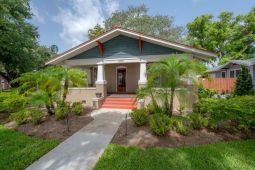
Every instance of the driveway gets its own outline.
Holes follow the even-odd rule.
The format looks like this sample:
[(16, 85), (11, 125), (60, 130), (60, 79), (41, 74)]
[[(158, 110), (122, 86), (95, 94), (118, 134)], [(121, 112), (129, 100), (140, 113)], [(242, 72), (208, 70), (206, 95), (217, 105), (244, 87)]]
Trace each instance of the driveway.
[(81, 129), (76, 133), (60, 144), (55, 148), (42, 157), (27, 168), (27, 170), (91, 170), (94, 166), (102, 153), (109, 143), (116, 132), (119, 126), (124, 119), (126, 113), (130, 112), (130, 110), (102, 109), (92, 112), (92, 117), (94, 117), (94, 120), (86, 126)]

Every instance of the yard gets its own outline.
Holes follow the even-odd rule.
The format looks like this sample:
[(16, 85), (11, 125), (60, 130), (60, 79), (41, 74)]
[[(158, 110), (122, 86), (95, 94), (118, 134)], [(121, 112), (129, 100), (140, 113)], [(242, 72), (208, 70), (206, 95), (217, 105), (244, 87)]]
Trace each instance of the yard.
[(30, 164), (55, 147), (59, 142), (56, 140), (51, 140), (41, 139), (30, 137), (18, 132), (11, 130), (7, 129), (0, 125), (0, 159), (0, 169), (5, 170), (10, 169), (14, 170), (18, 170), (23, 169), (30, 165)]
[(242, 169), (249, 170), (254, 169), (255, 165), (255, 149), (255, 140), (245, 140), (241, 141), (237, 141), (217, 143), (217, 144), (202, 145), (195, 147), (164, 148), (152, 148), (144, 149), (137, 147), (127, 147), (119, 145), (114, 144), (110, 144), (100, 159), (95, 167), (95, 170), (110, 169), (119, 169), (123, 170), (128, 169), (147, 169), (145, 170), (154, 169), (179, 169), (177, 170), (186, 169), (192, 170), (207, 169), (215, 169), (219, 170), (228, 169)]

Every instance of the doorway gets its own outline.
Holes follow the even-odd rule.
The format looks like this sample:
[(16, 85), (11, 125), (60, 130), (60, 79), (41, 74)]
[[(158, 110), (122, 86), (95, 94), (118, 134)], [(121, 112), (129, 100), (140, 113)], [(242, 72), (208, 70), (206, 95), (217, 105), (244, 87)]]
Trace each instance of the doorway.
[(117, 71), (117, 92), (120, 93), (125, 93), (126, 91), (126, 68), (118, 68)]

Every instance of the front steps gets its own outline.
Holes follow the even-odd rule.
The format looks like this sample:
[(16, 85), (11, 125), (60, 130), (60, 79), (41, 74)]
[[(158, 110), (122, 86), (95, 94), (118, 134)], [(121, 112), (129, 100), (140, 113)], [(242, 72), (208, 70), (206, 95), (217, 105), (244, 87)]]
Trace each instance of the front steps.
[(106, 108), (123, 109), (136, 109), (137, 105), (136, 98), (132, 96), (127, 96), (121, 95), (123, 96), (109, 96), (105, 98), (102, 104), (101, 108)]

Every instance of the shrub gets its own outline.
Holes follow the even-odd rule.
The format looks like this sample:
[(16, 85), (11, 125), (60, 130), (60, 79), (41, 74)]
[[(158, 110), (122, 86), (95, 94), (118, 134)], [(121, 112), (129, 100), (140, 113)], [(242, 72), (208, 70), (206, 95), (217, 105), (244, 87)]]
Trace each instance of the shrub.
[(193, 129), (201, 129), (201, 128), (209, 126), (208, 125), (208, 118), (202, 116), (201, 114), (193, 112), (194, 113), (191, 113), (188, 117), (190, 121), (191, 125)]
[(81, 102), (73, 102), (71, 110), (73, 110), (71, 111), (77, 115), (81, 115), (81, 114), (83, 111), (83, 107)]
[(172, 129), (181, 134), (182, 135), (188, 135), (189, 131), (188, 126), (188, 119), (186, 117), (178, 116), (180, 117), (172, 118), (171, 117), (172, 125)]
[(34, 110), (36, 109), (30, 111), (31, 121), (31, 122), (36, 125), (36, 124), (40, 124), (41, 123), (44, 116), (44, 113), (42, 111), (38, 110)]
[(206, 98), (210, 98), (214, 97), (217, 93), (217, 91), (209, 89), (204, 88), (202, 85), (198, 87), (198, 97), (199, 99)]
[(154, 106), (152, 102), (150, 102), (146, 107), (147, 110), (149, 114), (162, 113), (163, 111), (164, 110), (160, 107), (158, 107)]
[(141, 126), (147, 123), (148, 118), (147, 111), (144, 109), (135, 109), (137, 110), (133, 110), (130, 114), (131, 119), (132, 119), (137, 126)]
[(56, 120), (60, 120), (63, 119), (67, 116), (68, 112), (68, 105), (64, 102), (59, 102), (55, 111), (55, 116)]
[(225, 127), (229, 129), (245, 130), (255, 128), (255, 97), (253, 96), (237, 96), (239, 97), (235, 97), (227, 99), (203, 99), (198, 102), (195, 107), (195, 110), (200, 113), (207, 115), (207, 116), (209, 120), (209, 126), (215, 126), (219, 128), (220, 127)]
[(171, 123), (170, 119), (167, 115), (159, 113), (155, 113), (157, 114), (153, 114), (150, 119), (150, 127), (153, 132), (158, 135), (161, 136), (165, 135), (169, 130), (170, 128)]
[(20, 95), (16, 92), (18, 91), (9, 91), (5, 92), (0, 92), (0, 111), (13, 112), (17, 111), (23, 108), (27, 102), (26, 98), (22, 95)]
[(253, 94), (253, 89), (252, 78), (249, 70), (247, 66), (242, 65), (241, 68), (242, 68), (240, 73), (237, 78), (235, 85), (235, 87), (234, 94), (240, 96), (246, 95), (250, 95)]
[(22, 110), (17, 112), (11, 113), (10, 118), (12, 120), (17, 121), (15, 122), (19, 125), (26, 123), (28, 123), (30, 119), (30, 111), (28, 110)]

